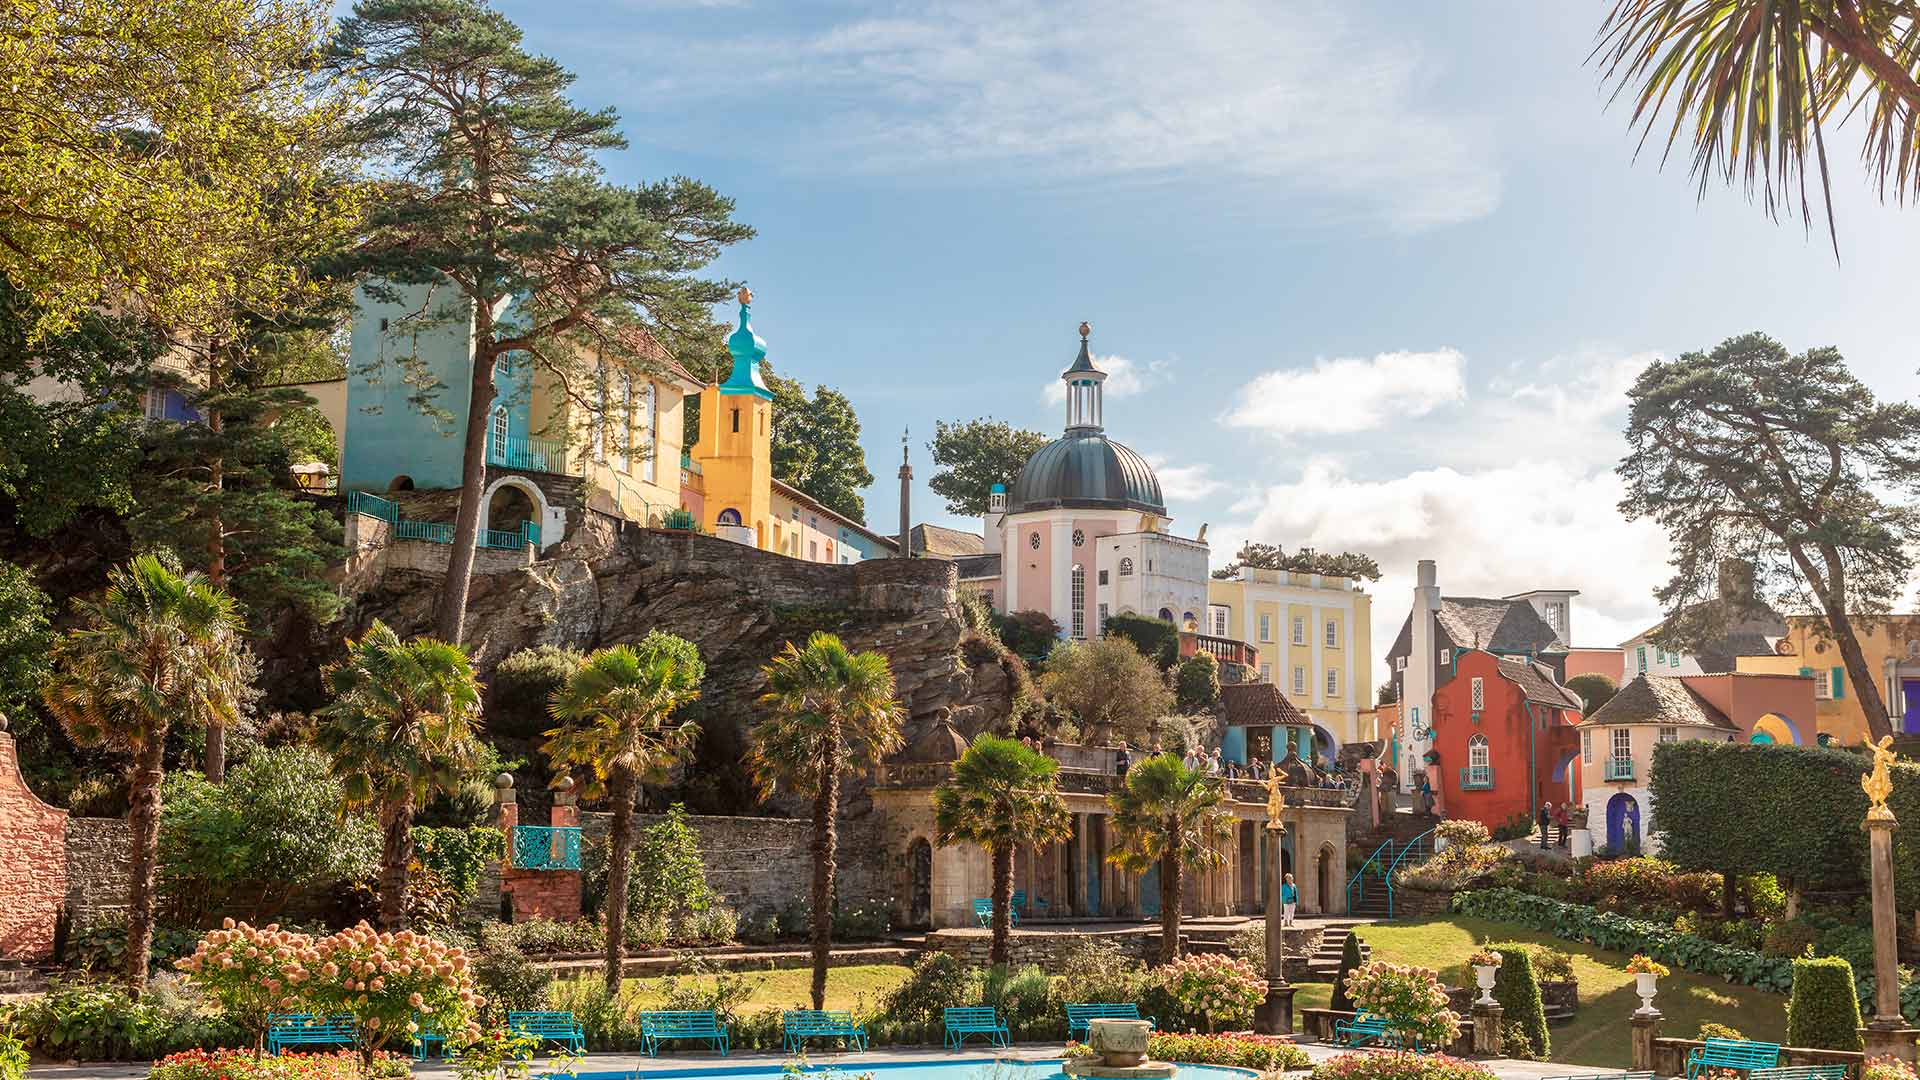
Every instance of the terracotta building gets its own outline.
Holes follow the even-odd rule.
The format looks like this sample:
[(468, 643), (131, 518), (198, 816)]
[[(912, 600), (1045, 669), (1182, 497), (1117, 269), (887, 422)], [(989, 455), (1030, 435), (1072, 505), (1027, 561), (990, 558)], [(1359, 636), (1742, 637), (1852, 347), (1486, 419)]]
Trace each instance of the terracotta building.
[(1552, 668), (1537, 661), (1508, 658), (1477, 649), (1455, 650), (1447, 677), (1433, 692), (1432, 748), (1427, 755), (1430, 776), (1437, 772), (1440, 806), (1446, 817), (1477, 820), (1492, 829), (1522, 815), (1531, 820), (1544, 802), (1559, 805), (1579, 801), (1578, 737), (1582, 699), (1559, 683)]

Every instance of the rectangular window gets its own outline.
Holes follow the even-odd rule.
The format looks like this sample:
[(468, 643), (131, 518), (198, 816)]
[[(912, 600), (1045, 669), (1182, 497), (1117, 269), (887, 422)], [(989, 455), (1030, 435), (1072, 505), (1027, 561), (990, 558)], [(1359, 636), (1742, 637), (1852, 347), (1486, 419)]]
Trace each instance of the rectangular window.
[(1271, 615), (1262, 613), (1259, 617), (1259, 640), (1262, 642), (1272, 642), (1271, 629)]
[(1637, 672), (1643, 674), (1648, 670), (1647, 648), (1644, 645), (1636, 647), (1636, 656)]
[(1471, 708), (1473, 712), (1477, 713), (1485, 709), (1484, 681), (1483, 677), (1472, 677), (1471, 682)]
[(1451, 663), (1452, 659), (1452, 649), (1440, 649), (1438, 656), (1438, 663), (1444, 666)]
[(1260, 667), (1260, 680), (1263, 682), (1271, 682), (1271, 664), (1262, 664)]
[(731, 411), (731, 425), (733, 433), (738, 433), (740, 429), (740, 410), (734, 407)]
[(1077, 566), (1072, 569), (1070, 598), (1072, 614), (1072, 636), (1077, 639), (1084, 639), (1086, 635), (1085, 616), (1085, 573), (1084, 568)]
[(657, 389), (652, 382), (646, 382), (643, 388), (642, 421), (643, 429), (641, 444), (643, 455), (643, 479), (648, 482), (656, 481), (655, 461), (658, 455), (657, 433), (658, 425), (658, 398)]
[(1631, 735), (1630, 729), (1626, 727), (1617, 727), (1612, 730), (1612, 756), (1617, 761), (1630, 761), (1632, 756)]
[(1673, 726), (1661, 726), (1658, 731), (1658, 742), (1662, 744), (1671, 743), (1677, 741), (1677, 727)]
[(1325, 695), (1330, 698), (1339, 696), (1338, 669), (1330, 669), (1326, 672), (1325, 685)]
[(1328, 620), (1325, 625), (1325, 648), (1339, 648), (1339, 635), (1338, 622), (1334, 620)]
[(1211, 636), (1222, 637), (1228, 636), (1231, 609), (1223, 605), (1209, 605), (1208, 611)]
[(593, 456), (596, 461), (603, 463), (607, 460), (606, 431), (609, 402), (609, 387), (607, 371), (603, 364), (595, 369), (595, 414), (588, 418), (593, 427), (592, 448)]
[(1306, 645), (1304, 617), (1297, 616), (1292, 621), (1291, 641), (1294, 645)]
[(634, 396), (631, 376), (623, 373), (621, 377), (622, 384), (621, 391), (621, 413), (624, 422), (620, 426), (620, 437), (618, 441), (620, 453), (620, 471), (631, 474), (635, 447), (634, 431), (635, 419)]
[(1582, 760), (1583, 764), (1590, 764), (1592, 761), (1592, 731), (1582, 731)]
[(1394, 665), (1394, 670), (1405, 672), (1407, 664), (1407, 657), (1402, 656), (1395, 658)]
[(1098, 570), (1098, 585), (1105, 586), (1109, 584), (1109, 571), (1105, 569)]
[(1097, 627), (1099, 634), (1104, 635), (1106, 625), (1109, 615), (1109, 605), (1104, 603), (1098, 604), (1097, 617)]
[(809, 561), (819, 561), (819, 549), (817, 541), (809, 541)]
[(1293, 693), (1297, 695), (1304, 695), (1306, 691), (1306, 669), (1302, 666), (1295, 666), (1293, 670)]

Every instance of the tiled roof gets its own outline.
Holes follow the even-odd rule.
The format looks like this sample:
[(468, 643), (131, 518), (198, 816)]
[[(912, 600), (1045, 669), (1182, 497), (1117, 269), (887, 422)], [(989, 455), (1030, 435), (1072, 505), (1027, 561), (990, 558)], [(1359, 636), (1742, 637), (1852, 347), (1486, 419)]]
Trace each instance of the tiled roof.
[(1583, 702), (1578, 696), (1557, 681), (1552, 669), (1536, 662), (1516, 660), (1502, 657), (1497, 661), (1500, 675), (1521, 688), (1524, 698), (1529, 702), (1578, 711), (1583, 708)]
[(1223, 684), (1221, 690), (1227, 724), (1242, 726), (1306, 725), (1311, 721), (1286, 698), (1277, 685), (1270, 682)]
[(985, 554), (985, 538), (979, 534), (928, 524), (922, 524), (911, 527), (912, 554), (917, 557), (942, 558), (946, 559)]
[[(1725, 615), (1708, 605), (1726, 605), (1724, 600), (1708, 600), (1691, 606), (1682, 615), (1689, 620), (1725, 621), (1725, 633), (1690, 653), (1705, 673), (1723, 673), (1735, 671), (1738, 656), (1775, 656), (1775, 642), (1789, 632), (1785, 622), (1777, 613), (1763, 605), (1757, 605)], [(1623, 644), (1623, 648), (1634, 643), (1650, 638), (1668, 625), (1671, 620), (1663, 620)]]
[[(1478, 648), (1488, 652), (1519, 653), (1565, 652), (1568, 647), (1526, 599), (1443, 597), (1435, 620), (1456, 648)], [(1390, 659), (1411, 654), (1411, 611), (1386, 655)]]
[(998, 578), (1002, 573), (1001, 554), (996, 553), (972, 556), (961, 556), (954, 559), (958, 578), (962, 581)]
[(1643, 723), (1709, 728), (1732, 731), (1738, 730), (1724, 714), (1687, 686), (1682, 677), (1642, 674), (1622, 688), (1602, 707), (1582, 721), (1582, 726), (1602, 726)]
[(856, 532), (884, 547), (896, 547), (891, 537), (874, 532), (862, 524), (826, 506), (803, 491), (786, 482), (776, 478), (771, 481), (772, 489), (781, 495), (817, 513), (828, 517), (842, 528)]

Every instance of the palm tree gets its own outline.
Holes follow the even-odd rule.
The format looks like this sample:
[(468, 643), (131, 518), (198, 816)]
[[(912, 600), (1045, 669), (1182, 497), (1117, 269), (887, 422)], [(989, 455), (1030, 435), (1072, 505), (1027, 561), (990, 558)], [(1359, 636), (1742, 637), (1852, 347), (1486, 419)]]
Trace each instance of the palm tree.
[[(1618, 95), (1633, 90), (1633, 124), (1643, 129), (1642, 144), (1664, 126), (1667, 152), (1689, 132), (1693, 171), (1703, 194), (1713, 176), (1761, 190), (1769, 216), (1797, 200), (1803, 222), (1813, 220), (1803, 181), (1810, 152), (1817, 168), (1829, 231), (1838, 252), (1822, 123), (1836, 115), (1863, 114), (1863, 158), (1885, 196), (1902, 199), (1920, 192), (1920, 6), (1900, 0), (1615, 0), (1593, 54)], [(1660, 114), (1672, 106), (1672, 123), (1662, 125)]]
[(137, 555), (126, 567), (112, 569), (103, 599), (87, 608), (87, 626), (69, 634), (54, 650), (57, 672), (44, 689), (45, 703), (77, 745), (103, 747), (133, 755), (129, 823), (132, 841), (128, 893), (129, 918), (125, 977), (136, 998), (144, 988), (153, 929), (155, 871), (166, 737), (171, 729), (236, 723), (251, 695), (255, 664), (241, 637), (243, 626), (234, 600), (197, 573), (183, 572), (170, 553)]
[(638, 782), (685, 756), (699, 731), (693, 720), (674, 721), (675, 712), (696, 698), (705, 670), (696, 646), (683, 638), (652, 630), (635, 646), (618, 645), (590, 654), (553, 695), (549, 709), (560, 726), (547, 732), (546, 752), (557, 766), (581, 765), (593, 775), (582, 794), (607, 794), (612, 810), (608, 857), (605, 982), (608, 994), (617, 997), (624, 965), (624, 931), (633, 845), (633, 810)]
[(470, 660), (460, 647), (424, 637), (405, 642), (389, 627), (377, 619), (361, 639), (349, 642), (345, 659), (325, 671), (322, 680), (333, 702), (322, 710), (317, 742), (331, 754), (350, 808), (373, 806), (382, 830), (379, 921), (384, 930), (402, 930), (407, 922), (406, 897), (413, 844), (411, 832), (414, 811), (436, 793), (455, 792), (479, 763), (480, 747), (473, 728), (480, 711), (481, 692)]
[(996, 966), (1008, 964), (1014, 851), (1023, 844), (1042, 844), (1065, 839), (1071, 831), (1071, 817), (1057, 787), (1058, 763), (1044, 754), (1010, 738), (983, 735), (976, 738), (954, 764), (951, 776), (933, 792), (936, 840), (942, 847), (970, 841), (988, 848), (992, 867), (992, 941), (989, 963)]
[(849, 652), (837, 636), (815, 631), (803, 650), (790, 643), (764, 670), (768, 688), (760, 700), (775, 712), (753, 728), (749, 765), (764, 796), (783, 787), (813, 801), (813, 875), (811, 893), (812, 1002), (815, 1009), (824, 1008), (826, 978), (831, 942), (839, 778), (866, 760), (880, 760), (900, 747), (902, 711), (895, 697), (893, 677), (886, 657), (877, 651)]
[(1109, 856), (1110, 862), (1137, 874), (1158, 863), (1160, 870), (1162, 930), (1161, 963), (1170, 962), (1179, 955), (1179, 927), (1184, 890), (1183, 871), (1190, 866), (1199, 870), (1216, 866), (1225, 859), (1217, 845), (1228, 835), (1233, 819), (1224, 807), (1228, 797), (1222, 781), (1186, 766), (1178, 756), (1167, 752), (1130, 768), (1123, 787), (1108, 796), (1112, 824), (1120, 844)]

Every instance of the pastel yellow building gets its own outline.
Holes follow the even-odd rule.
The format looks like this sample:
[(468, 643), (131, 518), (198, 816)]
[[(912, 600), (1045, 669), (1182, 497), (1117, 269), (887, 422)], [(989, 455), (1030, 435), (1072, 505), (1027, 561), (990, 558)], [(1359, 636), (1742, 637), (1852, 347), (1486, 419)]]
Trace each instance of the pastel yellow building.
[[(1825, 636), (1826, 620), (1823, 616), (1787, 615), (1788, 632), (1771, 656), (1742, 656), (1737, 659), (1738, 672), (1809, 675), (1814, 681), (1817, 736), (1821, 742), (1852, 746), (1865, 740), (1868, 732), (1858, 693), (1836, 645)], [(1920, 733), (1920, 614), (1886, 615), (1868, 628), (1855, 623), (1867, 664), (1878, 677), (1878, 687), (1896, 732)]]
[(1355, 580), (1339, 577), (1243, 567), (1233, 579), (1209, 581), (1206, 633), (1248, 642), (1258, 649), (1257, 678), (1277, 684), (1287, 696), (1324, 733), (1327, 753), (1346, 743), (1371, 737), (1370, 726), (1361, 725), (1361, 715), (1373, 708), (1371, 668), (1371, 597)]

